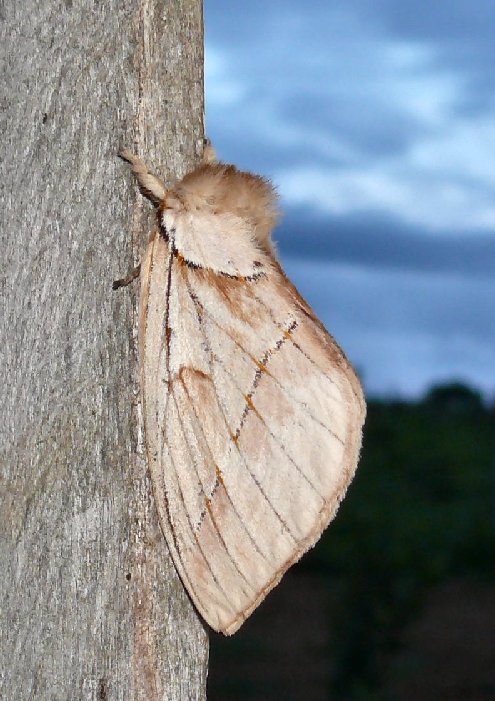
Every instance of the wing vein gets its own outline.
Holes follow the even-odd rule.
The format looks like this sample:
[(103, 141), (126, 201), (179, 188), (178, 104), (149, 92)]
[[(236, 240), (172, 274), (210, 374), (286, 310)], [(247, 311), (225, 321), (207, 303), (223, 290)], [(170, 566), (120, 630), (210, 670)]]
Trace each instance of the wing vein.
[[(325, 503), (325, 498), (318, 489), (304, 472), (303, 470), (288, 453), (284, 445), (281, 441), (271, 430), (266, 421), (257, 408), (253, 408), (254, 413), (263, 425), (270, 436), (279, 447), (287, 459), (292, 465), (296, 471), (306, 482), (320, 499)], [(215, 359), (220, 366), (231, 379), (233, 384), (242, 396), (244, 396), (242, 390), (238, 385), (233, 374), (230, 372), (220, 358), (216, 357)], [(245, 407), (250, 407), (247, 403)]]
[[(180, 498), (193, 538), (197, 545), (199, 551), (205, 562), (214, 582), (232, 607), (232, 603), (213, 572), (193, 529), (189, 513), (186, 506), (181, 486), (178, 477), (178, 472), (175, 461), (166, 441), (166, 421), (163, 422), (161, 456), (160, 465), (163, 465), (163, 449), (167, 449), (170, 461), (176, 477)], [(205, 603), (187, 575), (188, 571), (181, 548), (177, 538), (178, 531), (172, 518), (169, 495), (166, 485), (165, 480), (161, 480), (165, 505), (165, 512), (169, 525), (171, 535), (177, 557), (181, 565), (182, 575), (188, 584), (190, 591), (194, 591), (203, 608), (206, 609)], [(169, 342), (166, 329), (168, 324), (170, 305), (170, 296), (172, 273), (172, 263), (173, 253), (169, 252), (167, 282), (165, 290), (165, 362), (168, 379), (170, 379), (169, 357), (170, 353)], [(168, 382), (164, 413), (166, 418), (169, 404), (169, 390), (170, 382)], [(146, 344), (149, 314), (147, 315), (145, 326), (144, 357), (146, 357)], [(150, 265), (149, 284), (151, 287), (151, 270), (153, 266), (153, 256)], [(143, 412), (146, 417), (145, 401), (143, 392)], [(160, 354), (161, 358), (163, 345), (163, 333)]]
[[(196, 309), (199, 324), (209, 356), (208, 362), (210, 367), (210, 372), (212, 380), (212, 384), (219, 409), (221, 413), (228, 432), (232, 436), (232, 431), (227, 420), (225, 409), (220, 398), (213, 375), (212, 368), (212, 363), (213, 357), (209, 341), (204, 329), (201, 313), (204, 309), (199, 300), (190, 287), (189, 283), (186, 279), (186, 285), (190, 296)], [(256, 486), (284, 529), (295, 542), (298, 542), (298, 538), (291, 530), (286, 522), (277, 510), (271, 501), (257, 478), (253, 473), (248, 464), (243, 453), (235, 440), (233, 441), (237, 451), (248, 473)]]
[[(170, 395), (170, 389), (172, 385), (170, 369), (170, 335), (168, 331), (168, 327), (170, 310), (170, 296), (172, 279), (173, 245), (173, 241), (169, 249), (167, 283), (165, 293), (166, 297), (165, 312), (165, 334), (166, 356), (167, 392), (164, 413), (163, 429), (162, 434), (163, 438), (162, 453), (163, 456), (163, 447), (166, 446), (172, 463), (183, 508), (194, 540), (204, 560), (213, 580), (231, 606), (235, 611), (235, 607), (213, 571), (211, 565), (202, 548), (197, 534), (195, 532), (191, 517), (186, 505), (177, 467), (172, 453), (167, 442), (167, 421), (166, 421)], [(163, 333), (160, 353), (163, 346)], [(174, 534), (174, 530), (172, 527), (172, 533)]]
[[(257, 553), (266, 561), (268, 561), (266, 557), (259, 547), (258, 544), (249, 531), (245, 522), (241, 517), (225, 485), (222, 485), (228, 500), (235, 514), (242, 526)], [(213, 463), (215, 463), (214, 456), (210, 445), (208, 439), (202, 426), (191, 398), (186, 385), (182, 378), (180, 379), (192, 410), (196, 419), (196, 423), (200, 430)], [(212, 492), (212, 496), (221, 484), (217, 476), (215, 482)], [(204, 511), (201, 511), (202, 515), (204, 515)]]
[[(147, 347), (148, 327), (149, 316), (147, 312), (149, 308), (149, 293), (151, 285), (152, 273), (154, 262), (153, 256), (151, 253), (147, 282), (146, 294), (142, 296), (146, 301), (146, 306), (145, 321), (143, 337), (143, 360), (147, 355), (146, 351)], [(178, 554), (179, 559), (182, 561), (181, 550), (178, 542), (176, 538), (176, 531), (173, 524), (170, 509), (170, 505), (168, 492), (164, 485), (164, 504), (165, 512), (174, 544)], [(146, 400), (146, 393), (142, 392), (141, 398), (143, 410), (143, 416), (147, 417)], [(154, 241), (151, 245), (154, 247)]]
[[(186, 506), (182, 490), (178, 476), (179, 474), (174, 458), (170, 450), (169, 451), (169, 456), (177, 481), (179, 491), (187, 520), (192, 536), (214, 582), (225, 598), (229, 603), (234, 611), (236, 607), (232, 602), (227, 593), (220, 583), (216, 575), (212, 569), (209, 559), (207, 558), (196, 533), (195, 532), (191, 519), (190, 514)], [(196, 587), (192, 587), (192, 591), (194, 591), (196, 596), (198, 596)], [(180, 558), (182, 563), (184, 561)]]
[[(282, 384), (273, 374), (267, 373), (272, 380), (277, 384), (282, 391), (306, 413), (309, 418), (319, 425), (331, 435), (336, 440), (344, 446), (344, 442), (340, 436), (327, 425), (315, 416), (311, 412), (306, 404), (292, 394), (289, 389)], [(216, 327), (228, 337), (253, 363), (258, 369), (260, 362), (253, 356), (230, 334), (228, 330), (223, 327), (215, 318), (215, 317), (202, 306), (203, 310)], [(326, 374), (325, 376), (334, 384), (336, 384)], [(284, 329), (276, 324), (277, 328)], [(293, 344), (297, 346), (291, 338)]]
[[(326, 340), (330, 342), (333, 346), (342, 356), (347, 363), (345, 356), (336, 342), (324, 328), (319, 329), (320, 322), (316, 322), (311, 316), (298, 299), (291, 294), (293, 303), (303, 316), (312, 323), (313, 327), (317, 328), (320, 332), (324, 331), (324, 335), (328, 337)], [(336, 384), (334, 380), (330, 377), (325, 372), (315, 360), (291, 337), (291, 342), (296, 349), (305, 357), (307, 361), (321, 372), (332, 384)], [(280, 328), (280, 326), (274, 317), (271, 308), (262, 299), (252, 292), (252, 288), (249, 288), (251, 298), (255, 300), (265, 308), (269, 314), (274, 324)], [(360, 405), (363, 399), (356, 390), (353, 383), (350, 383), (352, 393)]]
[[(237, 572), (252, 590), (252, 586), (240, 568), (238, 564), (230, 552), (228, 547), (218, 525), (210, 508), (206, 507), (214, 528), (224, 549), (235, 568)], [(172, 395), (176, 408), (183, 437), (197, 477), (204, 494), (204, 487), (201, 482), (197, 465), (187, 438), (186, 430), (182, 419), (180, 415), (179, 407), (172, 382)], [(194, 536), (198, 541), (199, 535), (191, 522), (190, 522), (193, 529)], [(246, 591), (242, 590), (245, 596), (249, 596)]]
[[(188, 571), (183, 557), (182, 548), (177, 538), (177, 530), (175, 526), (171, 515), (169, 494), (164, 479), (162, 483), (164, 502), (164, 510), (177, 557), (181, 565), (182, 575), (186, 581), (190, 589), (194, 590), (187, 573)], [(154, 265), (154, 259), (151, 253), (150, 260), (150, 266), (148, 276), (148, 284), (145, 297), (147, 306), (146, 311), (150, 308), (148, 303), (152, 277), (151, 273)], [(146, 350), (147, 346), (149, 314), (146, 313), (143, 334), (143, 359), (147, 357)], [(142, 392), (143, 417), (147, 417), (146, 400), (146, 393)], [(166, 299), (168, 300), (170, 288), (170, 274), (166, 291)], [(168, 315), (168, 304), (167, 302), (165, 315), (167, 321)], [(159, 496), (154, 488), (155, 499)], [(152, 461), (149, 457), (149, 464), (152, 465)], [(158, 509), (159, 513), (163, 513), (162, 509)], [(156, 481), (152, 480), (153, 488)], [(171, 257), (169, 257), (169, 267), (171, 262)], [(168, 392), (167, 394), (166, 403), (168, 403)], [(205, 602), (201, 602), (203, 606)]]

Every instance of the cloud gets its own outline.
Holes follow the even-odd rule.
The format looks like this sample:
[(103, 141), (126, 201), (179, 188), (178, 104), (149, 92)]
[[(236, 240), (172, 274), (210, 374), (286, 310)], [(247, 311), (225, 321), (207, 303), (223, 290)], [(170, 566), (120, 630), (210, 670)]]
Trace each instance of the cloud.
[(274, 178), (285, 201), (290, 204), (305, 205), (329, 214), (340, 215), (361, 212), (374, 212), (395, 217), (400, 221), (418, 226), (435, 234), (450, 230), (471, 232), (480, 231), (495, 232), (495, 169), (489, 167), (488, 162), (495, 164), (495, 125), (468, 124), (463, 124), (436, 139), (418, 140), (408, 152), (399, 157), (371, 159), (366, 163), (348, 167), (324, 167), (320, 165), (286, 167), (276, 172)]
[(466, 109), (472, 102), (474, 71), (463, 70), (445, 60), (447, 40), (434, 42), (425, 22), (433, 14), (423, 13), (424, 32), (387, 34), (387, 24), (398, 24), (398, 14), (387, 4), (388, 15), (377, 14), (370, 20), (368, 2), (357, 3), (328, 5), (317, 3), (310, 13), (301, 2), (288, 2), (280, 17), (278, 5), (243, 14), (243, 25), (226, 34), (224, 41), (207, 45), (207, 92), (209, 103), (209, 123), (222, 134), (217, 138), (226, 145), (224, 157), (236, 153), (243, 166), (268, 172), (274, 179), (288, 205), (304, 204), (335, 216), (365, 211), (393, 216), (437, 233), (450, 229), (491, 231), (495, 229), (495, 132), (491, 105), (483, 112)]
[(294, 207), (286, 210), (279, 229), (275, 231), (275, 239), (278, 243), (282, 254), (292, 258), (320, 260), (331, 262), (343, 262), (377, 270), (383, 269), (422, 272), (439, 272), (455, 274), (461, 277), (484, 276), (493, 277), (495, 260), (495, 237), (481, 233), (472, 233), (469, 237), (463, 232), (451, 231), (435, 238), (414, 226), (405, 224), (392, 217), (382, 216), (367, 212), (345, 216), (319, 215), (306, 207)]
[(495, 75), (493, 71), (495, 55), (493, 3), (486, 1), (454, 0), (450, 3), (418, 3), (411, 0), (313, 0), (275, 0), (271, 2), (231, 0), (229, 4), (206, 2), (207, 69), (206, 82), (208, 131), (223, 159), (272, 178), (278, 186), (286, 215), (276, 236), (289, 273), (364, 373), (367, 386), (374, 394), (395, 393), (417, 396), (432, 382), (456, 378), (473, 382), (487, 393), (494, 392), (495, 334), (493, 311), (495, 244)]
[(228, 64), (225, 55), (221, 52), (210, 46), (205, 54), (205, 73), (208, 86), (208, 100), (218, 108), (222, 108), (234, 106), (243, 102), (245, 98), (246, 88), (240, 81), (235, 79), (234, 75), (228, 70)]

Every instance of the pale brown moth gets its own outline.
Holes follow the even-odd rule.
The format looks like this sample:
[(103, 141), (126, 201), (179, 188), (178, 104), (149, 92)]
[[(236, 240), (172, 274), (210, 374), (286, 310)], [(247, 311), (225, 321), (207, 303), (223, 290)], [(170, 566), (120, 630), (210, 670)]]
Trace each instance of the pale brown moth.
[[(361, 385), (347, 358), (282, 271), (270, 236), (277, 219), (276, 196), (267, 180), (216, 161), (212, 148), (207, 145), (202, 163), (169, 190), (137, 157), (126, 150), (120, 155), (130, 163), (143, 193), (157, 206), (158, 225), (150, 240), (140, 269), (141, 283), (139, 334), (142, 395), (146, 448), (160, 523), (179, 574), (198, 611), (212, 628), (225, 634), (233, 634), (287, 571), (315, 543), (335, 514), (356, 469), (366, 408)], [(140, 273), (138, 268), (114, 288), (129, 282)]]

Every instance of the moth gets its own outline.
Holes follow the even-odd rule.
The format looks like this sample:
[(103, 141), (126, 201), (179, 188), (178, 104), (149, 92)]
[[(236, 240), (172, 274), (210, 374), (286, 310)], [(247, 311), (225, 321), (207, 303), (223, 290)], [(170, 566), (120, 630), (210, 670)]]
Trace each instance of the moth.
[(120, 154), (129, 163), (142, 191), (157, 207), (157, 226), (150, 239), (141, 265), (124, 279), (114, 282), (114, 289), (141, 275), (139, 324), (140, 370), (146, 449), (160, 523), (180, 577), (198, 611), (213, 629), (228, 635), (236, 631), (287, 571), (319, 538), (336, 513), (357, 466), (366, 407), (360, 383), (348, 359), (283, 272), (270, 237), (278, 216), (275, 192), (268, 180), (217, 161), (212, 146), (206, 145), (202, 162), (170, 189), (147, 169), (139, 157), (126, 150)]

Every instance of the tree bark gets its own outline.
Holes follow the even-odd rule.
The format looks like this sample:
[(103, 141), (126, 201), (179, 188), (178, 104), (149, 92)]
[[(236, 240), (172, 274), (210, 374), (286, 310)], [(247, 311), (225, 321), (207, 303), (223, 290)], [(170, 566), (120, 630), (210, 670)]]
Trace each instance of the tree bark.
[(112, 293), (112, 281), (126, 273), (138, 260), (154, 215), (138, 193), (127, 167), (116, 155), (123, 145), (137, 152), (167, 180), (183, 174), (198, 158), (203, 132), (203, 52), (201, 0), (105, 0), (46, 0), (42, 4), (23, 0), (4, 4), (1, 43), (4, 67), (2, 134), (2, 309), (0, 379), (3, 394), (0, 436), (2, 449), (0, 539), (1, 572), (0, 698), (7, 700), (183, 701), (206, 698), (207, 635), (176, 574), (158, 524), (143, 450), (137, 372), (136, 329), (138, 284)]

